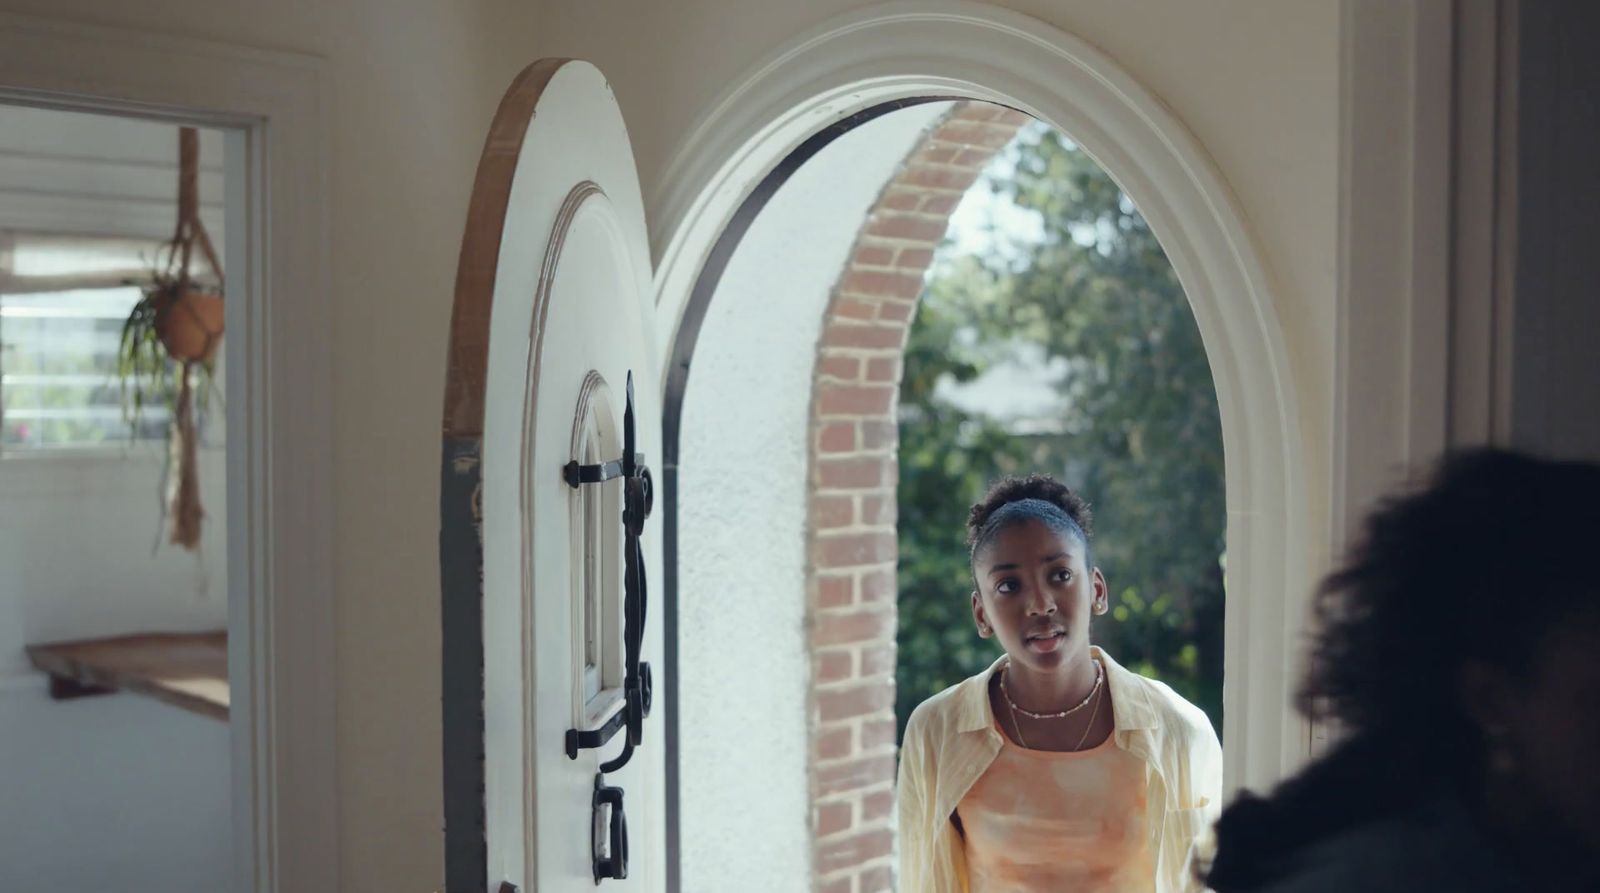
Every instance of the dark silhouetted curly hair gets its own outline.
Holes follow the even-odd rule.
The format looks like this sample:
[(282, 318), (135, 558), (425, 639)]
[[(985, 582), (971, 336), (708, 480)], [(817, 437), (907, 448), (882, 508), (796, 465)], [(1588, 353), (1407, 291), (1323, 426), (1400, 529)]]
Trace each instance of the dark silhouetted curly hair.
[(1440, 462), (1424, 485), (1386, 500), (1370, 515), (1346, 563), (1325, 580), (1315, 601), (1318, 628), (1296, 706), (1311, 720), (1330, 723), (1345, 736), (1338, 747), (1266, 798), (1245, 796), (1227, 810), (1218, 825), (1218, 850), (1205, 879), (1219, 893), (1260, 889), (1280, 877), (1303, 847), (1365, 822), (1382, 818), (1441, 790), (1462, 790), (1481, 774), (1485, 753), (1482, 737), (1460, 700), (1458, 679), (1464, 663), (1477, 660), (1519, 675), (1526, 673), (1544, 635), (1572, 611), (1600, 604), (1591, 555), (1600, 539), (1600, 465), (1544, 460), (1500, 450), (1480, 449), (1455, 454)]

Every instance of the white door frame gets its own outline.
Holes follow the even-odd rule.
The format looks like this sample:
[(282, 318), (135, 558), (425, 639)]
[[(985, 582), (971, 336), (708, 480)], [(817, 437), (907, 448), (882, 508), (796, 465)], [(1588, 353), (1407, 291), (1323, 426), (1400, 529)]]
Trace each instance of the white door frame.
[(221, 128), (227, 133), (227, 442), (228, 565), (234, 890), (254, 892), (336, 890), (339, 883), (333, 555), (333, 435), (327, 187), (326, 87), (321, 61), (304, 56), (0, 13), (0, 101)]

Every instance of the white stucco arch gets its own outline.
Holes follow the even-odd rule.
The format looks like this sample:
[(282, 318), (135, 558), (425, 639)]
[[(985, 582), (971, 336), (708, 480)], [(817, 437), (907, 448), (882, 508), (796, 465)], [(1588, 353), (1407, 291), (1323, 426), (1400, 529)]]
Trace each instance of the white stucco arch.
[(708, 253), (752, 189), (805, 139), (845, 117), (883, 103), (911, 97), (948, 96), (999, 102), (1025, 111), (1071, 135), (1123, 186), (1157, 233), (1193, 306), (1217, 387), (1224, 436), (1229, 550), (1224, 733), (1229, 786), (1267, 786), (1305, 758), (1309, 744), (1306, 726), (1288, 708), (1319, 530), (1307, 498), (1313, 484), (1328, 477), (1303, 439), (1298, 390), (1268, 277), (1236, 199), (1204, 148), (1167, 107), (1106, 55), (1077, 37), (1010, 10), (960, 0), (877, 4), (832, 20), (797, 38), (740, 78), (680, 144), (646, 201), (656, 259), (660, 357), (670, 358), (692, 291)]

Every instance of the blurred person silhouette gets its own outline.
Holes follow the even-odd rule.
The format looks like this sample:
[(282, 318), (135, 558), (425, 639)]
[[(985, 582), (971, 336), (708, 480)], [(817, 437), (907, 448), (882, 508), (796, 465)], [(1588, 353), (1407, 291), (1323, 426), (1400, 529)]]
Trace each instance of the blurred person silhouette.
[(1330, 723), (1340, 743), (1265, 798), (1245, 794), (1225, 811), (1216, 828), (1215, 850), (1197, 868), (1217, 893), (1321, 893), (1325, 891), (1600, 891), (1600, 526), (1600, 464), (1551, 461), (1480, 448), (1442, 460), (1423, 487), (1388, 499), (1373, 512), (1346, 564), (1323, 582), (1317, 601), (1319, 628), (1296, 706), (1313, 721)]

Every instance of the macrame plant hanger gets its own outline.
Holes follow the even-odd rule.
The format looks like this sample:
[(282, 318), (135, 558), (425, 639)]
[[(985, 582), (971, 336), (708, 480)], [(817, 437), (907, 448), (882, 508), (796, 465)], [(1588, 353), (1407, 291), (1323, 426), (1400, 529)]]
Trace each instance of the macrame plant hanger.
[[(193, 384), (194, 365), (210, 362), (216, 344), (210, 323), (197, 307), (198, 300), (207, 299), (220, 304), (223, 270), (198, 209), (199, 138), (196, 128), (182, 127), (179, 134), (178, 220), (169, 257), (172, 286), (163, 305), (158, 310), (158, 326), (169, 354), (179, 366), (178, 387), (173, 407), (168, 503), (169, 542), (191, 550), (199, 545), (204, 511), (200, 500)], [(194, 285), (193, 266), (197, 246), (216, 277), (216, 294), (206, 294)], [(179, 328), (204, 334), (198, 343), (175, 335)]]

